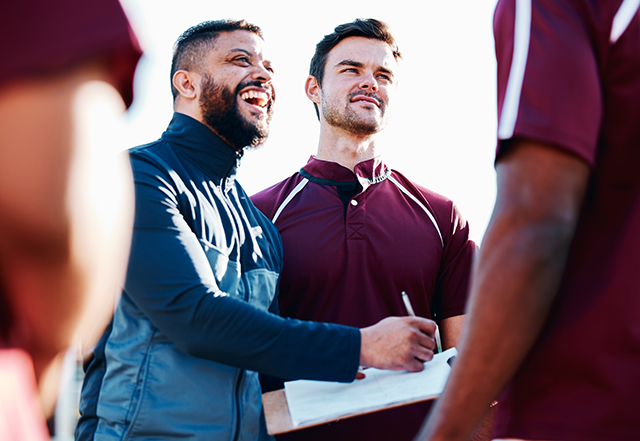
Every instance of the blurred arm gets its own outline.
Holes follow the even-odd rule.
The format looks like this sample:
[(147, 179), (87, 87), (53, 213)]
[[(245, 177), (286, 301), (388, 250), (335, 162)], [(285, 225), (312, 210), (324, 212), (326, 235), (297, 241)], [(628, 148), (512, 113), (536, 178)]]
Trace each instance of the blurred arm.
[(533, 344), (547, 317), (561, 279), (588, 181), (589, 171), (588, 165), (578, 158), (541, 144), (530, 141), (517, 141), (510, 151), (497, 164), (498, 190), (496, 206), (481, 249), (478, 264), (474, 274), (467, 320), (459, 349), (459, 355), (446, 388), (418, 437), (421, 440), (465, 440), (519, 366)]
[[(441, 334), (442, 344), (443, 350), (458, 346), (465, 325), (466, 315), (461, 315), (450, 317), (442, 320), (439, 325)], [(491, 439), (491, 431), (493, 423), (493, 411), (489, 411), (485, 416), (475, 430), (473, 435), (470, 439), (470, 441), (487, 441)]]

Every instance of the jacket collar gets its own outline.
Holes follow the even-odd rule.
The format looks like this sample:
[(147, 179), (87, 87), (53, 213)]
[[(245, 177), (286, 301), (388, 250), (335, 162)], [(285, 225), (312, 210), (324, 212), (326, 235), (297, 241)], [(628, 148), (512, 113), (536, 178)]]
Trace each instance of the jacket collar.
[(206, 126), (197, 120), (187, 115), (175, 112), (167, 129), (162, 135), (162, 139), (167, 141), (174, 146), (177, 153), (185, 156), (206, 172), (218, 178), (224, 178), (235, 174), (238, 160), (242, 156), (242, 152), (237, 152)]

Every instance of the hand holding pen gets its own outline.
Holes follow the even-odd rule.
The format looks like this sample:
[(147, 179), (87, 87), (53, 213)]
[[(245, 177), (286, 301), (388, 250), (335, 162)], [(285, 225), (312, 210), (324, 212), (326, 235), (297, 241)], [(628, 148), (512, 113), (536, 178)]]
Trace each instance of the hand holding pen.
[[(416, 316), (412, 306), (409, 298), (405, 291), (402, 291), (401, 293), (403, 301), (408, 312), (409, 316)], [(442, 352), (441, 340), (440, 338), (439, 329), (436, 325), (435, 337), (437, 349), (437, 353)]]
[(361, 349), (360, 366), (365, 367), (375, 367), (380, 369), (399, 370), (407, 370), (417, 372), (424, 370), (424, 362), (432, 359), (436, 348), (435, 334), (437, 327), (434, 321), (420, 317), (412, 316), (410, 317), (387, 317), (371, 327), (361, 328)]

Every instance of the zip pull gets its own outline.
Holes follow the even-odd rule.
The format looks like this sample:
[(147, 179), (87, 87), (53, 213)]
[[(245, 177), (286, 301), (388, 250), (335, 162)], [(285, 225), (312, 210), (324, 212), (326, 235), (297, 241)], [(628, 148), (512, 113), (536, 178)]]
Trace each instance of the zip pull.
[(243, 158), (244, 152), (244, 148), (239, 151), (236, 151), (236, 167), (240, 167), (242, 156)]

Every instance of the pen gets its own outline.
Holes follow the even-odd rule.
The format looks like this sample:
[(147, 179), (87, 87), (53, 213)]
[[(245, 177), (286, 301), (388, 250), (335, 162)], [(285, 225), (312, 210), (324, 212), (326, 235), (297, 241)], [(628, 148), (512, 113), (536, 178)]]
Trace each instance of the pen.
[(411, 317), (416, 315), (413, 309), (408, 296), (405, 291), (402, 291), (401, 296), (402, 294), (402, 299), (404, 303), (408, 313)]
[[(409, 298), (405, 291), (402, 291), (401, 293), (403, 301), (409, 315), (412, 316), (416, 316), (416, 315), (413, 309)], [(437, 325), (435, 333), (435, 338), (437, 347), (437, 351), (438, 353), (442, 352), (441, 342), (439, 330), (439, 328)]]

